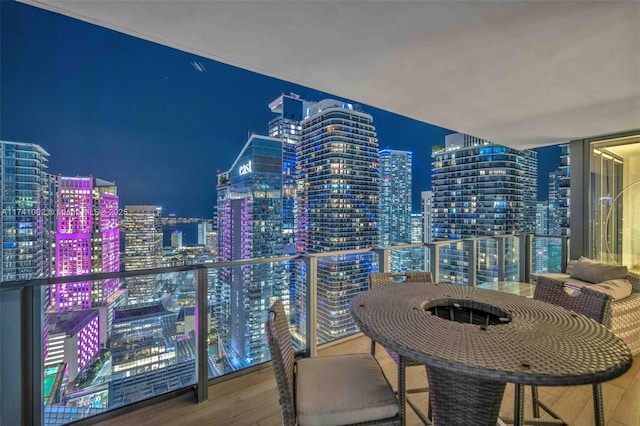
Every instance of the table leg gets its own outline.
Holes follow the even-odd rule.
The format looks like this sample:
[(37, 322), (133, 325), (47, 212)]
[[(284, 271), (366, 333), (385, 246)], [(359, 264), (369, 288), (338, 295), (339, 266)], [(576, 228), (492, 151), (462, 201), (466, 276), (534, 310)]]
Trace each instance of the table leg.
[(514, 417), (513, 426), (522, 426), (524, 423), (524, 386), (520, 384), (515, 384), (514, 412)]
[(600, 382), (592, 385), (593, 391), (594, 408), (594, 412), (595, 422), (596, 426), (605, 426), (604, 416), (603, 401), (602, 388)]
[(433, 410), (433, 422), (437, 425), (463, 425), (490, 426), (496, 425), (505, 387), (505, 383), (471, 377), (440, 368), (426, 367), (430, 391), (429, 395), (431, 406)]
[(399, 406), (399, 411), (401, 419), (401, 426), (406, 426), (406, 359), (403, 355), (399, 355), (398, 366), (398, 388)]

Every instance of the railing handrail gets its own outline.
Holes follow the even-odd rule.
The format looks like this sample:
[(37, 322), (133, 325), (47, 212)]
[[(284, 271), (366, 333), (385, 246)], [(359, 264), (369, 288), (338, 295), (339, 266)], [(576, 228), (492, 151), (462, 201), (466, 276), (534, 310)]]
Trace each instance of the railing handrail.
[(404, 244), (381, 247), (371, 247), (362, 249), (342, 250), (314, 253), (300, 253), (284, 256), (248, 259), (220, 262), (205, 263), (134, 270), (128, 271), (94, 273), (90, 274), (60, 277), (38, 278), (23, 280), (0, 282), (0, 290), (15, 290), (26, 287), (45, 286), (66, 283), (73, 283), (85, 281), (96, 281), (117, 278), (126, 278), (177, 272), (188, 272), (198, 268), (212, 269), (290, 261), (299, 259), (304, 255), (319, 258), (343, 255), (360, 254), (372, 252), (376, 250), (386, 249), (391, 251), (423, 247), (435, 247), (467, 241), (505, 238), (510, 237), (517, 237), (525, 235), (532, 235), (532, 237), (564, 239), (568, 236), (530, 234), (507, 234), (509, 235), (486, 236), (471, 238), (442, 240), (431, 242)]

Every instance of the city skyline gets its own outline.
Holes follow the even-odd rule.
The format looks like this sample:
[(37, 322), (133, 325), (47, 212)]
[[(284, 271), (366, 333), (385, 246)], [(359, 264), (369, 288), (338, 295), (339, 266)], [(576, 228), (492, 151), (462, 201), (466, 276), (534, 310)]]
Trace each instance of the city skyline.
[[(217, 173), (230, 167), (234, 157), (251, 133), (267, 134), (267, 123), (273, 116), (267, 104), (281, 93), (295, 92), (304, 99), (316, 101), (339, 97), (229, 66), (21, 4), (2, 2), (2, 118), (1, 139), (39, 144), (50, 153), (49, 171), (67, 176), (110, 176), (118, 186), (121, 204), (150, 204), (163, 206), (163, 213), (189, 217), (212, 217)], [(419, 206), (420, 191), (430, 190), (431, 146), (444, 144), (444, 135), (455, 132), (363, 105), (363, 110), (373, 116), (381, 148), (401, 149), (413, 152), (413, 206)], [(558, 165), (554, 162), (539, 172), (539, 176), (544, 176)], [(546, 197), (546, 178), (540, 186), (542, 200)], [(102, 55), (102, 51), (117, 52), (117, 55)]]

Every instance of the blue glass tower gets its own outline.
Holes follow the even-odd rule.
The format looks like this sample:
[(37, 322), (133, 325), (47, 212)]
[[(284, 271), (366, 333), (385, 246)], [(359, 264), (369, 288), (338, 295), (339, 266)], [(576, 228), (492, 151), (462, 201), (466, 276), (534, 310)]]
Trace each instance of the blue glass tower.
[(406, 244), (411, 243), (412, 181), (412, 153), (408, 151), (385, 149), (379, 152), (380, 157), (381, 179), (380, 208), (380, 245), (387, 246), (394, 244)]
[[(218, 175), (217, 196), (217, 216), (219, 233), (218, 246), (219, 262), (279, 256), (283, 254), (282, 224), (283, 154), (282, 142), (278, 139), (254, 135), (249, 139), (229, 171)], [(225, 352), (228, 361), (234, 369), (269, 360), (268, 350), (263, 343), (263, 327), (267, 310), (276, 298), (287, 298), (284, 267), (279, 263), (262, 264), (220, 268), (214, 294), (221, 350)]]

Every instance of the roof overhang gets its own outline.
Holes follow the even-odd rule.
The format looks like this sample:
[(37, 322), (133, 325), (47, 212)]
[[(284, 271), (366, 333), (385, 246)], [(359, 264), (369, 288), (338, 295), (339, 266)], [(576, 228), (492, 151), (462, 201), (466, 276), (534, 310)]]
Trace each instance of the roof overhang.
[(250, 1), (198, 1), (22, 0), (23, 2), (198, 55), (317, 89), (331, 94), (517, 148), (547, 145), (571, 140), (640, 129), (640, 2), (630, 1)]

